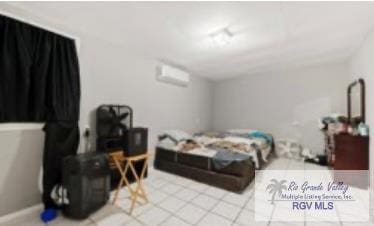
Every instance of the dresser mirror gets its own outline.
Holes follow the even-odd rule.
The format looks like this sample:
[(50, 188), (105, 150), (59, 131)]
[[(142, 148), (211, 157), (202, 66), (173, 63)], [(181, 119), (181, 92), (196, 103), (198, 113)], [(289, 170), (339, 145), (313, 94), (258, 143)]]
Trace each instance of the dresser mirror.
[(360, 78), (349, 85), (347, 91), (347, 110), (348, 122), (351, 124), (356, 125), (361, 122), (365, 123), (365, 84), (364, 80)]

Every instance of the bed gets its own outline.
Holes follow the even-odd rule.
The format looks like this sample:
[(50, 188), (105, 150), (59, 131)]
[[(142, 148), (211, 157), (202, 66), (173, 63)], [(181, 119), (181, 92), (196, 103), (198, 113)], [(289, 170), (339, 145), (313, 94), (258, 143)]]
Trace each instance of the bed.
[(221, 132), (207, 132), (190, 135), (182, 131), (167, 131), (159, 136), (159, 141), (156, 148), (156, 152), (154, 164), (155, 168), (214, 186), (239, 193), (243, 191), (254, 178), (256, 169), (261, 169), (267, 161), (273, 147), (272, 136), (258, 131), (237, 132), (233, 131)]

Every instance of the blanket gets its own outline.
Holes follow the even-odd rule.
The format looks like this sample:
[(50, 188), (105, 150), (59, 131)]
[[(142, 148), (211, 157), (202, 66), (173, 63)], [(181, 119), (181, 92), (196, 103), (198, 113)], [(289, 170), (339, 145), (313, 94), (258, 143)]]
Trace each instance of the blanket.
[(242, 161), (246, 160), (250, 158), (250, 156), (236, 152), (233, 152), (226, 149), (221, 149), (223, 150), (218, 150), (212, 159), (212, 163), (216, 169), (222, 169), (226, 167), (232, 163), (233, 162), (238, 161)]
[(254, 162), (256, 168), (260, 168), (261, 159), (265, 162), (267, 161), (267, 157), (270, 152), (272, 144), (272, 138), (270, 135), (256, 131), (253, 131), (251, 137), (247, 132), (246, 136), (230, 133), (217, 133), (215, 132), (195, 134), (191, 139), (181, 139), (178, 143), (174, 143), (174, 140), (170, 140), (167, 135), (162, 137), (165, 139), (160, 139), (158, 146), (171, 150), (198, 155), (209, 155), (212, 159), (213, 163), (216, 168), (220, 169), (227, 166), (234, 161), (240, 161), (250, 159)]

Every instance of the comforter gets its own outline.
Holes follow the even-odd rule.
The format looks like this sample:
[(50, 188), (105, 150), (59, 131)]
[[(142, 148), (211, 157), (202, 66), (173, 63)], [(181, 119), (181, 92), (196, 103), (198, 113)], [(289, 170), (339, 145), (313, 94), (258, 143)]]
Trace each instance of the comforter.
[(210, 132), (208, 133), (199, 133), (185, 139), (177, 140), (164, 135), (160, 140), (157, 146), (163, 148), (180, 152), (188, 153), (194, 155), (199, 155), (213, 158), (212, 162), (216, 168), (222, 168), (228, 165), (234, 161), (241, 161), (251, 159), (258, 170), (261, 166), (261, 160), (267, 163), (267, 159), (272, 147), (272, 142), (269, 142), (270, 139), (259, 136), (253, 137), (248, 134), (222, 133)]

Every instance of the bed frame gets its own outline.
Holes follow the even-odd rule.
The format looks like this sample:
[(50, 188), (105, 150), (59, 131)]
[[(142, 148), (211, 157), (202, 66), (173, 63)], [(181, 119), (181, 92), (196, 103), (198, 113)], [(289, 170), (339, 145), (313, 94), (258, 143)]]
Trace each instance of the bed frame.
[(227, 167), (223, 169), (215, 169), (211, 162), (211, 158), (202, 156), (198, 156), (184, 153), (181, 153), (157, 147), (156, 152), (154, 166), (157, 169), (171, 173), (217, 187), (238, 193), (242, 193), (245, 189), (254, 178), (255, 174), (255, 166), (251, 160), (239, 162), (234, 164), (231, 164)]

